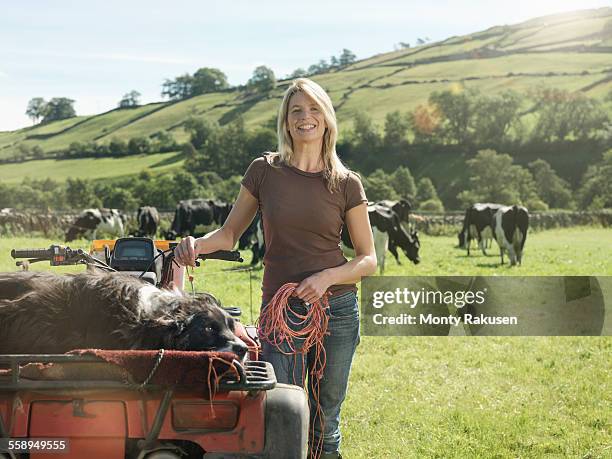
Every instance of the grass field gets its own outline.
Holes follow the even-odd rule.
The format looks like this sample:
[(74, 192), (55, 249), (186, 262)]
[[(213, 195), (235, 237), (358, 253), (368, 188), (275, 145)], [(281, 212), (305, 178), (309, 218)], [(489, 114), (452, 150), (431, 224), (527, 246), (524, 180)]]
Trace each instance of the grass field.
[(0, 181), (6, 183), (21, 183), (24, 178), (39, 179), (51, 178), (57, 181), (63, 182), (68, 178), (95, 179), (114, 178), (136, 174), (143, 170), (148, 169), (154, 172), (165, 172), (180, 167), (184, 161), (180, 153), (171, 152), (142, 155), (137, 155), (120, 158), (90, 158), (59, 160), (41, 160), (3, 165), (0, 169)]
[[(349, 393), (343, 411), (343, 452), (347, 458), (566, 458), (603, 458), (612, 456), (611, 395), (610, 359), (612, 355), (612, 337), (501, 338), (497, 337), (363, 337), (358, 349), (352, 372)], [(455, 248), (455, 238), (422, 236), (421, 264), (415, 267), (402, 257), (403, 267), (388, 257), (386, 275), (612, 275), (612, 229), (570, 228), (529, 234), (522, 268), (499, 267), (495, 244), (489, 257), (478, 254), (468, 258), (463, 251)], [(259, 290), (262, 270), (238, 271), (224, 262), (212, 261), (196, 271), (196, 289), (209, 291), (219, 297), (225, 305), (240, 305), (243, 309), (243, 320), (249, 323), (258, 316)], [(14, 270), (14, 262), (7, 256), (12, 247), (46, 247), (53, 241), (37, 238), (0, 238), (0, 271)], [(252, 280), (253, 316), (250, 310), (249, 276)], [(88, 247), (87, 241), (80, 241), (72, 246)], [(34, 269), (51, 269), (47, 266), (34, 265)], [(75, 271), (83, 268), (66, 268), (62, 271)]]

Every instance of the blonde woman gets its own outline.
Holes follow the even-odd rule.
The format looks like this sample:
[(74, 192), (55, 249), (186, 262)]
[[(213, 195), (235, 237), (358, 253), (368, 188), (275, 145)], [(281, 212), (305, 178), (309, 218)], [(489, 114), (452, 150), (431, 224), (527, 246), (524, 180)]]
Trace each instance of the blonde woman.
[[(352, 359), (359, 340), (359, 323), (356, 282), (376, 271), (376, 256), (367, 210), (367, 200), (359, 177), (343, 166), (336, 153), (337, 126), (335, 114), (330, 98), (318, 84), (304, 77), (295, 80), (286, 91), (278, 115), (278, 151), (255, 159), (248, 168), (242, 180), (239, 195), (224, 225), (219, 229), (197, 239), (188, 236), (178, 245), (176, 252), (178, 262), (193, 266), (196, 255), (223, 249), (231, 250), (260, 208), (266, 241), (264, 264), (262, 307), (266, 306), (278, 289), (287, 282), (299, 283), (294, 294), (305, 309), (330, 291), (329, 334), (325, 339), (326, 364), (319, 388), (319, 400), (324, 422), (320, 423), (311, 414), (311, 427), (315, 442), (323, 442), (323, 458), (339, 458), (340, 432), (339, 427), (340, 409), (346, 393)], [(279, 382), (293, 384), (301, 382), (308, 367), (282, 350), (263, 342), (263, 358), (273, 364)], [(339, 244), (342, 225), (347, 225), (357, 256), (348, 262), (343, 256)], [(311, 411), (315, 402), (311, 398)]]

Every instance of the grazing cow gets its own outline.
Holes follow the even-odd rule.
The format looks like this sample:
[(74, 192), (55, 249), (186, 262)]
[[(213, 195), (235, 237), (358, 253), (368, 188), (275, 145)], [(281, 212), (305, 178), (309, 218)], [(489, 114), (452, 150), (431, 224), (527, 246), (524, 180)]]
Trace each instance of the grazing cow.
[(401, 221), (408, 222), (412, 206), (409, 200), (403, 198), (398, 201), (386, 200), (379, 201), (374, 204), (377, 205), (389, 208), (393, 210), (397, 215)]
[(252, 255), (251, 265), (257, 265), (261, 259), (262, 260), (265, 253), (265, 244), (263, 232), (263, 223), (259, 211), (249, 226), (241, 236), (238, 243), (239, 250), (243, 250), (247, 248), (251, 249), (253, 256)]
[(181, 200), (177, 205), (170, 231), (166, 235), (166, 239), (174, 239), (178, 236), (184, 237), (190, 235), (195, 236), (195, 229), (198, 225), (202, 225), (206, 226), (214, 223), (220, 225), (225, 221), (231, 209), (231, 205), (210, 200), (200, 199)]
[(159, 213), (155, 207), (148, 206), (138, 207), (136, 219), (139, 227), (134, 235), (138, 237), (155, 237), (160, 220)]
[[(409, 233), (402, 227), (397, 216), (394, 211), (387, 207), (376, 205), (368, 206), (368, 213), (373, 233), (378, 265), (382, 274), (384, 271), (386, 250), (390, 250), (399, 263), (399, 258), (397, 252), (397, 247), (401, 248), (405, 254), (414, 264), (418, 264), (420, 260), (419, 254), (420, 244), (417, 231), (413, 231)], [(341, 237), (344, 252), (349, 256), (354, 255), (352, 242), (345, 224), (342, 230)]]
[(513, 206), (505, 206), (498, 209), (494, 215), (495, 237), (500, 249), (501, 264), (503, 264), (503, 252), (508, 250), (511, 266), (522, 263), (522, 254), (527, 235), (529, 223), (529, 214), (525, 207), (515, 205)]
[(126, 215), (115, 209), (108, 209), (103, 208), (99, 209), (86, 209), (74, 220), (67, 232), (65, 238), (66, 243), (82, 237), (90, 239), (95, 239), (98, 232), (103, 232), (112, 236), (124, 236), (124, 230), (127, 219)]
[(487, 255), (486, 250), (487, 242), (494, 238), (493, 221), (493, 217), (495, 213), (503, 205), (488, 203), (477, 203), (470, 206), (466, 211), (461, 232), (458, 235), (459, 243), (459, 247), (467, 249), (468, 257), (470, 253), (471, 240), (476, 239), (484, 255)]
[(247, 347), (234, 333), (234, 320), (220, 308), (217, 300), (212, 295), (204, 294), (194, 297), (159, 289), (134, 276), (121, 273), (104, 273), (95, 271), (72, 275), (61, 275), (45, 272), (28, 272), (0, 273), (0, 354), (39, 354), (62, 353), (81, 348), (118, 349), (141, 349), (212, 350), (233, 352), (242, 358), (246, 353)]

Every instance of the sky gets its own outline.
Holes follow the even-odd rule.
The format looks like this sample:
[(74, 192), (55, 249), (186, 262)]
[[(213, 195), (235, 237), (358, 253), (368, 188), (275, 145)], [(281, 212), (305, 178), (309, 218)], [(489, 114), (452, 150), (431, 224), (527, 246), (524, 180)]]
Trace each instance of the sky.
[(416, 43), (417, 38), (427, 37), (433, 41), (475, 32), (497, 25), (512, 24), (539, 16), (581, 9), (612, 6), (612, 0), (430, 0), (425, 2), (409, 0), (310, 0), (306, 2), (268, 0), (163, 0), (101, 0), (80, 1), (56, 0), (19, 2), (0, 0), (0, 132), (32, 125), (25, 113), (28, 101), (34, 97), (66, 97), (76, 100), (75, 106), (78, 116), (99, 113), (115, 108), (124, 94), (135, 89), (142, 94), (141, 103), (160, 101), (162, 82), (185, 73), (192, 73), (202, 66), (222, 69), (231, 85), (244, 84), (258, 65), (268, 65), (279, 78), (333, 55), (339, 55), (344, 47), (353, 51), (359, 59), (390, 51), (400, 42)]

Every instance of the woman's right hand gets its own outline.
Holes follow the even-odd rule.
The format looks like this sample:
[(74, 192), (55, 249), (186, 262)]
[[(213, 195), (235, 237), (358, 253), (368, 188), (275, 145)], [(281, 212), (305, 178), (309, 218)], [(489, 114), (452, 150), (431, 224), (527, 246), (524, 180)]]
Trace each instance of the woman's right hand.
[(187, 236), (181, 240), (179, 244), (175, 247), (174, 251), (174, 255), (175, 259), (180, 265), (185, 266), (195, 266), (196, 256), (198, 255), (196, 251), (196, 239), (191, 236)]

